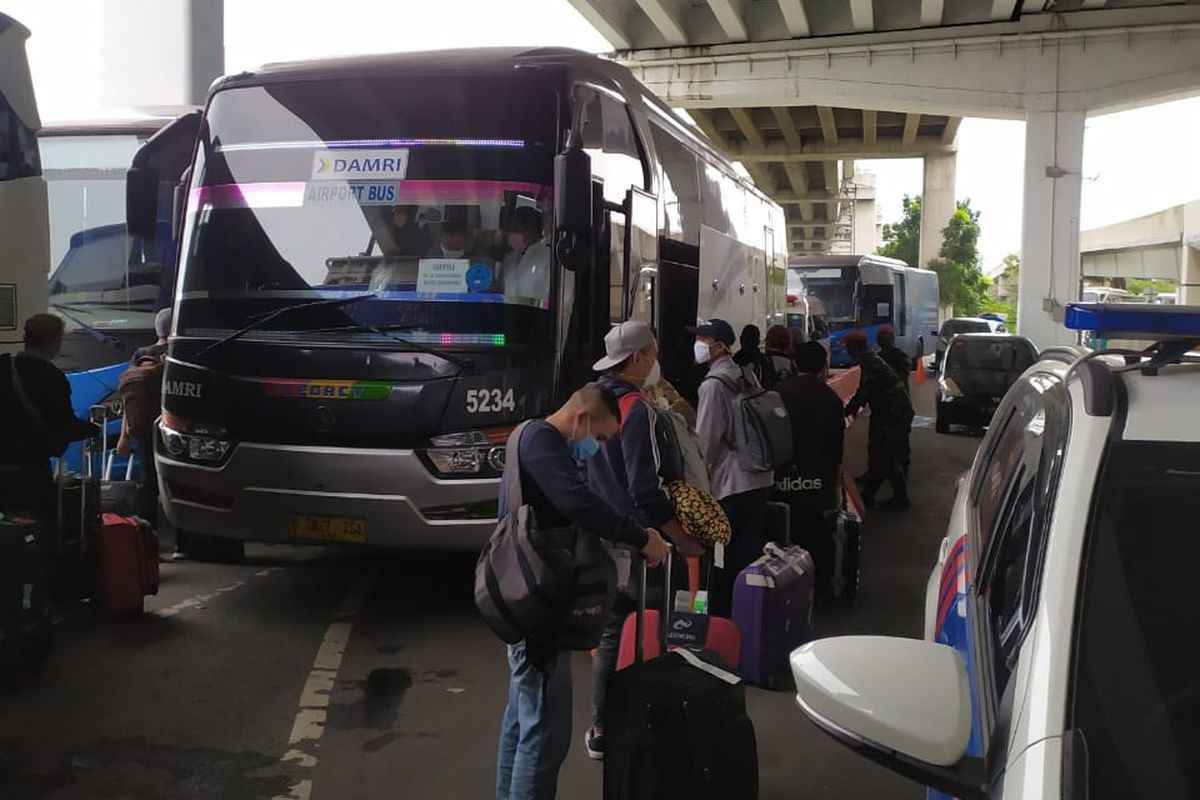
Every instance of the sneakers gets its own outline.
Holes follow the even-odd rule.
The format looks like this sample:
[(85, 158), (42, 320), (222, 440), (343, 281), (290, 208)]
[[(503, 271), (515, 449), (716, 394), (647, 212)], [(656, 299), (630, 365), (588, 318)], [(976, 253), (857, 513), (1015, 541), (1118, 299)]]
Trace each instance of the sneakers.
[(604, 737), (602, 733), (598, 733), (593, 726), (585, 732), (584, 742), (586, 751), (589, 758), (593, 760), (602, 761), (604, 757)]
[(175, 549), (171, 556), (171, 561), (185, 561), (189, 559), (189, 556), (187, 552), (179, 549)]

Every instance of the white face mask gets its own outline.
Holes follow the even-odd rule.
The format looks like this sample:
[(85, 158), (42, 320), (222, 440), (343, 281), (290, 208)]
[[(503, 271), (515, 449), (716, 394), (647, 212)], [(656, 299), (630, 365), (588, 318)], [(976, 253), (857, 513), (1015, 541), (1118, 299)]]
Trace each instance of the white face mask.
[(463, 250), (453, 250), (447, 249), (443, 244), (442, 248), (443, 256), (447, 258), (460, 258), (464, 255), (465, 251)]
[(708, 345), (700, 341), (694, 342), (694, 355), (696, 364), (700, 365), (708, 363), (711, 359), (711, 353)]
[(643, 382), (643, 388), (653, 388), (661, 381), (661, 368), (657, 359)]

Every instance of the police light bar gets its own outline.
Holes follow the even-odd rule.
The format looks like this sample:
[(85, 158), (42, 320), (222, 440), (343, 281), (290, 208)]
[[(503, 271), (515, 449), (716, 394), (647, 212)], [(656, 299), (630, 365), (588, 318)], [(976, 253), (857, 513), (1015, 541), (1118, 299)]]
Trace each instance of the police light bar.
[(1069, 303), (1066, 307), (1064, 324), (1067, 329), (1092, 332), (1101, 337), (1111, 339), (1133, 339), (1161, 341), (1171, 339), (1200, 339), (1200, 306), (1149, 306), (1126, 304), (1083, 303)]

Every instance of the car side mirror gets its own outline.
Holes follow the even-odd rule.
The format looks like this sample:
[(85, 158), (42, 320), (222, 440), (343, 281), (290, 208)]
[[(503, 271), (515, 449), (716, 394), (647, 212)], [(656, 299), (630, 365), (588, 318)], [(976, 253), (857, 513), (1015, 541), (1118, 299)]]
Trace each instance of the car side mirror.
[(573, 129), (568, 135), (564, 148), (554, 159), (556, 247), (560, 262), (566, 268), (574, 271), (586, 267), (588, 259), (587, 246), (593, 224), (593, 196), (590, 157), (582, 148), (580, 134)]
[(953, 648), (928, 641), (890, 637), (850, 636), (813, 641), (791, 653), (791, 664), (797, 687), (797, 700), (802, 710), (818, 727), (866, 757), (918, 782), (961, 798), (987, 798), (982, 760), (965, 757), (972, 730), (972, 710), (968, 679), (963, 659)]
[(157, 219), (159, 178), (156, 171), (149, 167), (135, 167), (128, 169), (126, 177), (126, 227), (129, 234), (138, 237), (148, 239), (154, 237)]

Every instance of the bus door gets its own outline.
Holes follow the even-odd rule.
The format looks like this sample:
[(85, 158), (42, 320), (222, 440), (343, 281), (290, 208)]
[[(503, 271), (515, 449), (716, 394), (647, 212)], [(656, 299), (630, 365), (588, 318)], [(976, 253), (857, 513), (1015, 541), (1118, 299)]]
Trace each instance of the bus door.
[(859, 322), (873, 345), (879, 327), (884, 324), (894, 324), (895, 304), (895, 290), (892, 283), (892, 270), (871, 264), (864, 264), (860, 266), (859, 307)]
[(894, 271), (895, 307), (893, 315), (896, 343), (901, 349), (907, 350), (909, 333), (908, 328), (909, 303), (908, 296), (908, 276), (902, 271)]

